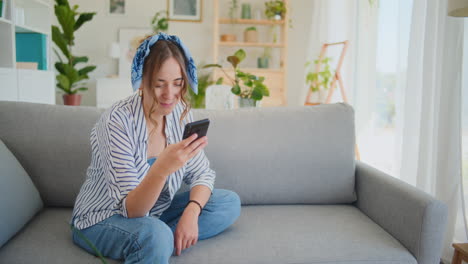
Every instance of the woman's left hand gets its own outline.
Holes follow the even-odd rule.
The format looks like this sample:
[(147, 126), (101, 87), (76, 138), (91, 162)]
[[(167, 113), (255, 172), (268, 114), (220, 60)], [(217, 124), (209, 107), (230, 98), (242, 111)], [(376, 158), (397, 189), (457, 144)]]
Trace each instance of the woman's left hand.
[(192, 202), (184, 211), (177, 225), (175, 233), (174, 241), (177, 257), (181, 254), (182, 250), (189, 248), (191, 246), (195, 245), (198, 239), (198, 223), (199, 209), (194, 207)]

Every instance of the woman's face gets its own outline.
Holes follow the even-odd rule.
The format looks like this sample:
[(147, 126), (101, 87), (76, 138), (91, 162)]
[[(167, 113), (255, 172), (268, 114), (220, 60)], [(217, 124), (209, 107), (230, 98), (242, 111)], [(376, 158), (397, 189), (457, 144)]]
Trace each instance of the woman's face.
[[(155, 114), (161, 116), (169, 115), (180, 100), (182, 88), (184, 84), (182, 76), (181, 69), (177, 61), (172, 57), (165, 61), (162, 65), (160, 70), (154, 78), (153, 86), (148, 90), (152, 91), (159, 102), (160, 103), (155, 105)], [(143, 90), (143, 97), (144, 103), (149, 110), (154, 100), (151, 96), (145, 95), (146, 90)]]

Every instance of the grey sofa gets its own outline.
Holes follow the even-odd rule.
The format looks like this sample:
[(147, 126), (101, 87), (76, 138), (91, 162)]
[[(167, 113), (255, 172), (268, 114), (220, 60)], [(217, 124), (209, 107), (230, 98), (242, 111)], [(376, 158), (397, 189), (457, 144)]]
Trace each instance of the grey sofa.
[[(354, 159), (354, 113), (352, 108), (344, 103), (309, 107), (260, 108), (223, 111), (194, 110), (195, 120), (210, 117), (209, 144), (205, 151), (217, 176), (215, 187), (233, 190), (241, 197), (243, 207), (240, 218), (222, 234), (208, 240), (201, 241), (178, 257), (171, 257), (171, 263), (354, 263), (417, 263), (426, 264), (439, 262), (446, 222), (447, 208), (443, 203), (417, 189)], [(0, 102), (0, 139), (5, 145), (0, 150), (0, 165), (5, 167), (0, 172), (0, 229), (4, 240), (0, 252), (0, 263), (100, 263), (100, 261), (74, 245), (71, 240), (69, 222), (75, 198), (84, 179), (90, 159), (89, 133), (103, 110), (90, 107), (75, 107), (9, 102)], [(19, 176), (31, 178), (14, 183)], [(13, 164), (19, 165), (14, 168), (5, 168)], [(112, 264), (119, 261), (107, 260)]]

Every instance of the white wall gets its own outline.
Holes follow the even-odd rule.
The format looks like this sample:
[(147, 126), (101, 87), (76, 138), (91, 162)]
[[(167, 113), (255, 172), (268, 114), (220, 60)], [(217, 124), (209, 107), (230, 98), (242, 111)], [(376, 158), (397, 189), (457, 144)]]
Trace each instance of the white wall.
[[(126, 14), (119, 16), (107, 14), (108, 0), (101, 1), (89, 0), (70, 0), (71, 5), (79, 4), (79, 12), (98, 12), (92, 21), (85, 24), (76, 34), (75, 46), (73, 50), (74, 54), (89, 57), (89, 63), (97, 66), (96, 70), (90, 74), (89, 91), (84, 93), (82, 105), (96, 106), (96, 78), (118, 73), (118, 60), (108, 57), (108, 47), (111, 42), (118, 42), (119, 28), (135, 28), (149, 27), (150, 20), (156, 12), (167, 8), (167, 0), (126, 0)], [(288, 64), (288, 74), (287, 78), (288, 88), (288, 104), (293, 105), (302, 105), (304, 100), (300, 98), (304, 88), (304, 76), (305, 52), (308, 45), (308, 39), (312, 1), (304, 0), (290, 0), (290, 16), (292, 20), (293, 28), (289, 29)], [(201, 23), (191, 22), (177, 22), (171, 21), (168, 33), (178, 35), (190, 49), (196, 63), (202, 60), (208, 63), (212, 63), (213, 23), (213, 0), (203, 0), (203, 15)], [(57, 104), (62, 104), (61, 93), (57, 94)], [(225, 4), (221, 4), (220, 8), (228, 9)]]

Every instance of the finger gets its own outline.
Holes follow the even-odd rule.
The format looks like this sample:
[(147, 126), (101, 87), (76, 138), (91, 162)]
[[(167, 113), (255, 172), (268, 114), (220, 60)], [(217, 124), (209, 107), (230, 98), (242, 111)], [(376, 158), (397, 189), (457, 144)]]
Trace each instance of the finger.
[(188, 159), (190, 159), (197, 155), (208, 143), (206, 142), (203, 143), (198, 146), (198, 147), (188, 154)]
[(203, 137), (198, 139), (192, 143), (192, 144), (187, 147), (188, 150), (189, 148), (189, 153), (193, 151), (199, 146), (204, 143), (207, 142), (207, 137), (205, 136)]
[(176, 240), (176, 254), (178, 257), (181, 253), (181, 249), (182, 245), (181, 242), (182, 242), (180, 238), (178, 237)]
[(186, 147), (190, 145), (198, 136), (199, 135), (195, 133), (193, 134), (184, 140), (181, 142), (183, 142), (183, 146)]
[(188, 243), (189, 243), (188, 239), (186, 237), (183, 242), (183, 245), (182, 250), (184, 250), (189, 247)]

